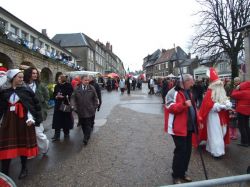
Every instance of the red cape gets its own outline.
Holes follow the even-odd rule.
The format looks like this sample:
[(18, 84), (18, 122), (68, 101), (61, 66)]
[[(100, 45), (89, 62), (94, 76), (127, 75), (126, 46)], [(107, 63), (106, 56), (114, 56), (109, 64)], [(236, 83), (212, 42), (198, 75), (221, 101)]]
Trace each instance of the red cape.
[[(199, 143), (204, 140), (206, 141), (207, 139), (207, 118), (210, 111), (213, 107), (214, 103), (211, 98), (212, 94), (212, 90), (210, 89), (208, 89), (203, 99), (199, 112), (199, 116), (201, 119), (201, 123), (203, 124), (203, 128), (198, 130), (200, 131), (199, 132), (198, 137), (199, 135), (198, 141)], [(224, 139), (225, 144), (229, 144), (230, 142), (229, 130), (228, 126), (229, 122), (229, 115), (228, 111), (223, 110), (219, 112), (220, 121), (224, 124), (226, 123), (227, 125), (227, 131), (225, 136)], [(197, 144), (197, 140), (196, 142), (193, 138), (193, 144), (196, 148)]]

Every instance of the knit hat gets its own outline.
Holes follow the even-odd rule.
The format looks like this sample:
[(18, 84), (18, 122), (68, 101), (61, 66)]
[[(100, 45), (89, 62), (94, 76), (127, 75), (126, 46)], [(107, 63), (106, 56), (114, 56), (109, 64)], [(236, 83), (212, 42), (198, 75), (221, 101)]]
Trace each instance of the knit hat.
[(8, 79), (11, 80), (19, 73), (22, 71), (18, 69), (10, 69), (9, 71), (8, 69), (6, 76), (7, 74)]
[(210, 70), (207, 70), (206, 74), (209, 78), (210, 82), (215, 82), (213, 81), (219, 80), (218, 74), (217, 73), (215, 69), (211, 67), (211, 68), (208, 69)]

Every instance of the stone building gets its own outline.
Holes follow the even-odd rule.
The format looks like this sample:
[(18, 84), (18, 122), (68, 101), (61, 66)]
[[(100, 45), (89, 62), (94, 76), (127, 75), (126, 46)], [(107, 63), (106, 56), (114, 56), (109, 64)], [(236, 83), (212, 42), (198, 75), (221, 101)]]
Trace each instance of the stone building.
[(53, 38), (52, 40), (68, 50), (78, 57), (77, 62), (77, 63), (84, 68), (80, 70), (95, 71), (99, 72), (103, 74), (109, 72), (114, 72), (119, 74), (124, 75), (125, 70), (124, 69), (123, 63), (118, 56), (113, 53), (112, 49), (112, 45), (108, 42), (104, 45), (99, 41), (95, 41), (88, 36), (82, 33), (72, 33), (68, 34), (56, 34)]
[(55, 76), (55, 72), (61, 71), (62, 72), (66, 71), (75, 70), (77, 66), (76, 57), (70, 52), (63, 48), (59, 45), (48, 38), (45, 28), (41, 33), (36, 30), (6, 10), (0, 7), (0, 30), (1, 34), (0, 43), (0, 63), (5, 67), (9, 69), (14, 68), (26, 68), (29, 66), (33, 66), (37, 68), (41, 71), (42, 78), (46, 81), (52, 81)]
[[(178, 61), (180, 66), (183, 66), (184, 71), (185, 70), (187, 65), (190, 65), (192, 61), (193, 62), (187, 54), (178, 46), (175, 50), (175, 48), (167, 49), (169, 50), (164, 49), (160, 50), (156, 50), (153, 54), (146, 56), (143, 60), (143, 70), (146, 74), (147, 79), (148, 78), (152, 76), (155, 77), (165, 77), (169, 75), (169, 74), (173, 74), (177, 77), (179, 73), (177, 59)], [(188, 73), (193, 71), (191, 70), (190, 70), (186, 72)], [(182, 62), (186, 62), (184, 63), (182, 65)]]

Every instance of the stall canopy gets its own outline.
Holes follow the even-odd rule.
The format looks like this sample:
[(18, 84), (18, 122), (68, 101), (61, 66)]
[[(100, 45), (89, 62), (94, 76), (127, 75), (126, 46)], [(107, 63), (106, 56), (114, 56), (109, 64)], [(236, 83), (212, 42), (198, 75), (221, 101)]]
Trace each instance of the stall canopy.
[(166, 77), (171, 78), (175, 78), (176, 76), (171, 73), (172, 74), (170, 74)]

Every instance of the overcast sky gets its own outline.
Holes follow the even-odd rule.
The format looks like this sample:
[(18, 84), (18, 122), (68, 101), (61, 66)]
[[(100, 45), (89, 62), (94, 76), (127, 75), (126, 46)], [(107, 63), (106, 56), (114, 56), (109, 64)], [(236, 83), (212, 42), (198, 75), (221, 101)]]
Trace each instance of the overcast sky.
[(94, 40), (98, 40), (105, 44), (108, 40), (113, 47), (113, 51), (124, 63), (126, 70), (129, 67), (132, 71), (141, 69), (144, 57), (158, 49), (168, 49), (172, 48), (174, 44), (181, 47), (187, 53), (189, 52), (188, 48), (190, 39), (194, 31), (192, 27), (197, 19), (193, 14), (197, 11), (197, 3), (193, 0), (66, 0), (1, 0), (0, 6), (8, 11), (41, 33), (41, 29), (47, 29), (47, 34), (51, 39), (55, 34), (64, 33), (76, 33), (83, 32)]

